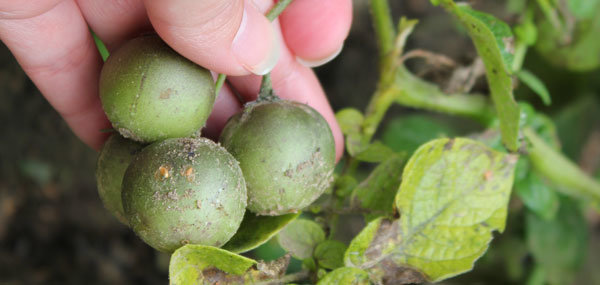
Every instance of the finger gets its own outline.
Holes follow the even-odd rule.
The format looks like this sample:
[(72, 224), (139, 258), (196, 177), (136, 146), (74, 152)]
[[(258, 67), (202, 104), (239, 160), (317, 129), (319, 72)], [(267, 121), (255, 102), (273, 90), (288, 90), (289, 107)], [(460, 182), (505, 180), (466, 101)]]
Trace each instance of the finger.
[[(336, 159), (339, 160), (342, 156), (344, 147), (343, 136), (332, 109), (322, 88), (314, 72), (309, 68), (297, 62), (288, 49), (283, 49), (281, 55), (280, 59), (271, 74), (273, 88), (276, 94), (283, 98), (296, 101), (310, 105), (322, 115), (330, 125), (336, 144)], [(241, 77), (230, 77), (230, 81), (243, 98), (248, 101), (252, 101), (256, 99), (259, 90), (261, 77), (257, 76), (245, 76)]]
[(350, 29), (352, 18), (352, 0), (330, 0), (326, 1), (318, 0), (293, 1), (279, 17), (283, 36), (288, 47), (297, 58), (297, 60), (307, 66), (312, 67), (321, 65), (336, 57), (341, 52), (344, 41), (348, 35)]
[(152, 29), (143, 4), (142, 0), (106, 0), (102, 1), (92, 0), (77, 0), (80, 10), (89, 26), (102, 40), (109, 50), (113, 50), (119, 46), (125, 41), (145, 31)]
[(40, 12), (31, 18), (0, 18), (0, 38), (9, 48), (25, 71), (53, 107), (59, 112), (75, 133), (87, 144), (96, 149), (100, 147), (107, 136), (99, 131), (110, 126), (104, 114), (97, 94), (98, 86), (98, 78), (101, 65), (101, 61), (85, 22), (75, 2), (71, 0), (65, 0), (54, 6), (50, 6), (49, 10)]
[(215, 141), (217, 141), (228, 119), (236, 113), (241, 110), (242, 106), (241, 103), (226, 83), (222, 87), (216, 100), (212, 111), (205, 126), (202, 131), (202, 135)]
[(181, 54), (200, 65), (216, 72), (230, 75), (265, 74), (270, 71), (277, 61), (279, 48), (272, 25), (257, 9), (250, 0), (205, 0), (201, 1), (183, 0), (157, 1), (153, 0), (146, 0), (145, 5), (152, 24), (159, 35), (172, 47)]

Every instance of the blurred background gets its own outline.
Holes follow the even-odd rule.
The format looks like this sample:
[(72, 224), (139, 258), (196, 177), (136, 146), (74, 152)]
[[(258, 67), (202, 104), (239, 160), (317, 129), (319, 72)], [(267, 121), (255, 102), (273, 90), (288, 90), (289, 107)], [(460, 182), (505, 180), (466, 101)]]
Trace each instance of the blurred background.
[[(154, 251), (108, 213), (103, 207), (97, 193), (94, 174), (97, 153), (86, 146), (76, 138), (27, 77), (4, 45), (0, 47), (0, 284), (167, 284), (169, 256)], [(527, 88), (517, 86), (516, 97), (529, 102), (555, 121), (564, 152), (587, 171), (598, 176), (598, 159), (600, 155), (600, 112), (597, 95), (600, 90), (600, 72), (574, 73), (549, 65), (533, 51), (526, 56), (525, 67), (540, 77), (547, 85), (553, 99), (552, 106), (546, 106)], [(374, 90), (377, 78), (377, 52), (366, 0), (355, 0), (353, 28), (338, 59), (316, 70), (335, 110), (347, 107), (364, 108)], [(489, 252), (477, 263), (473, 272), (451, 280), (445, 284), (523, 284), (533, 270), (533, 258), (528, 252), (524, 232), (523, 204), (516, 200), (511, 203), (507, 231), (494, 239)], [(476, 54), (471, 42), (446, 13), (423, 0), (391, 1), (395, 15), (421, 19), (408, 42), (408, 49), (421, 49), (445, 55), (461, 66), (472, 64)], [(413, 150), (420, 144), (438, 135), (456, 136), (466, 135), (482, 130), (481, 126), (467, 120), (394, 106), (387, 115), (378, 137), (395, 149)], [(599, 216), (591, 212), (567, 221), (563, 231), (576, 232), (575, 236), (562, 237), (560, 228), (548, 233), (556, 247), (547, 249), (549, 259), (556, 259), (558, 263), (569, 257), (575, 261), (566, 265), (575, 278), (574, 284), (600, 284), (600, 227)], [(408, 65), (415, 73), (443, 86), (448, 83), (453, 68), (433, 65), (417, 59), (409, 61)], [(475, 8), (489, 12), (509, 23), (515, 23), (518, 1), (472, 1)], [(273, 259), (283, 254), (275, 243), (270, 242), (251, 254), (256, 258)], [(485, 80), (481, 78), (474, 84), (474, 91), (486, 93)], [(363, 226), (357, 218), (357, 225), (347, 232), (347, 241)], [(296, 261), (290, 270), (300, 266)]]

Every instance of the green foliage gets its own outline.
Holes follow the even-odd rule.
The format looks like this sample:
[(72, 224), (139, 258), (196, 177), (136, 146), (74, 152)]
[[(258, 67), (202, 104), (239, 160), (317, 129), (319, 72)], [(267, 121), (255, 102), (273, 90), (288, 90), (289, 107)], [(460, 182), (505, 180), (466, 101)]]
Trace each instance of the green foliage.
[(537, 77), (532, 73), (526, 70), (519, 70), (516, 74), (520, 81), (526, 85), (538, 95), (542, 100), (545, 105), (551, 105), (551, 99), (550, 94), (544, 83)]
[(598, 113), (600, 106), (597, 99), (590, 94), (585, 96), (581, 96), (571, 103), (563, 107), (561, 111), (553, 118), (555, 122), (559, 138), (562, 146), (562, 150), (566, 156), (573, 160), (579, 159), (582, 147), (593, 129), (600, 124), (600, 117)]
[(576, 202), (567, 198), (561, 199), (560, 208), (555, 220), (551, 221), (546, 220), (532, 213), (527, 213), (526, 220), (526, 230), (528, 245), (536, 261), (542, 267), (546, 281), (550, 284), (572, 284), (587, 252), (587, 248), (588, 234), (585, 219), (580, 210)]
[(235, 253), (242, 253), (253, 249), (263, 244), (268, 241), (284, 227), (298, 217), (301, 213), (294, 213), (278, 216), (258, 216), (248, 211), (246, 211), (244, 218), (237, 232), (222, 248)]
[(393, 155), (376, 167), (367, 178), (358, 185), (354, 190), (351, 197), (351, 204), (355, 207), (367, 210), (365, 217), (367, 221), (380, 216), (390, 216), (394, 213), (393, 201), (401, 181), (403, 167), (406, 161), (403, 156)]
[(291, 253), (295, 257), (299, 259), (306, 259), (312, 257), (313, 252), (317, 245), (325, 240), (325, 233), (320, 225), (310, 220), (304, 219), (296, 219), (286, 226), (278, 235), (278, 241), (282, 248)]
[(569, 0), (567, 2), (568, 8), (572, 15), (576, 17), (576, 19), (581, 20), (588, 19), (596, 16), (597, 8), (600, 2), (600, 1), (596, 0)]
[[(600, 41), (597, 36), (600, 29), (600, 18), (596, 16), (600, 10), (600, 6), (597, 0), (568, 0), (569, 11), (558, 7), (542, 7), (545, 13), (545, 17), (540, 17), (537, 22), (539, 34), (535, 49), (543, 56), (545, 60), (559, 67), (578, 72), (586, 72), (597, 69), (600, 65), (600, 53), (596, 52), (600, 49)], [(563, 21), (559, 20), (559, 15), (569, 20)]]
[(362, 129), (362, 125), (364, 121), (364, 117), (362, 113), (355, 109), (351, 108), (347, 108), (341, 110), (336, 113), (336, 118), (344, 135), (346, 139), (346, 148), (348, 152), (351, 156), (355, 155), (363, 149), (365, 144), (361, 135)]
[(358, 268), (347, 267), (343, 267), (335, 270), (329, 273), (316, 284), (321, 285), (335, 285), (339, 284), (358, 285), (366, 285), (370, 284), (369, 280), (369, 276), (367, 272)]
[(314, 257), (319, 267), (322, 267), (328, 269), (335, 269), (344, 266), (344, 254), (348, 246), (338, 241), (332, 240), (325, 240), (317, 245), (314, 251)]
[(590, 202), (596, 203), (600, 203), (600, 183), (582, 172), (576, 165), (561, 154), (557, 152), (531, 129), (524, 129), (525, 136), (530, 143), (528, 150), (530, 159), (533, 167), (539, 175), (551, 182), (556, 186), (558, 191), (560, 191), (564, 194), (575, 198), (586, 199)]
[[(600, 8), (599, 1), (572, 0), (564, 8), (553, 0), (511, 0), (507, 5), (519, 23), (512, 28), (496, 17), (450, 0), (430, 0), (454, 16), (469, 36), (485, 66), (487, 89), (476, 84), (474, 90), (491, 94), (447, 94), (440, 86), (414, 75), (403, 62), (419, 53), (405, 52), (405, 43), (418, 22), (403, 17), (395, 26), (387, 0), (369, 0), (378, 44), (380, 79), (366, 109), (344, 108), (334, 115), (345, 138), (346, 153), (332, 176), (332, 186), (309, 209), (301, 220), (289, 209), (265, 214), (282, 216), (258, 216), (247, 211), (238, 232), (221, 248), (189, 244), (176, 251), (171, 259), (170, 276), (172, 284), (205, 283), (232, 284), (280, 284), (294, 282), (302, 284), (408, 284), (437, 282), (471, 270), (488, 249), (495, 232), (504, 233), (495, 249), (479, 262), (482, 267), (505, 268), (502, 281), (533, 284), (572, 284), (584, 257), (588, 235), (580, 201), (600, 204), (600, 182), (590, 177), (560, 152), (562, 144), (571, 160), (579, 159), (582, 145), (588, 144), (589, 134), (598, 122), (596, 101), (590, 97), (563, 109), (553, 121), (526, 102), (516, 102), (513, 97), (513, 79), (517, 79), (539, 96), (544, 104), (557, 108), (564, 102), (564, 94), (548, 87), (545, 72), (534, 69), (536, 75), (524, 68), (527, 49), (534, 46), (549, 60), (575, 70), (590, 70), (599, 60), (600, 41), (591, 36), (600, 30), (600, 17), (593, 17)], [(392, 118), (381, 133), (376, 133), (387, 111), (394, 104), (473, 119), (483, 125), (481, 132), (469, 135), (471, 139), (458, 137), (456, 124), (420, 114)], [(280, 149), (282, 157), (293, 156), (294, 149), (286, 149), (287, 133), (281, 141), (253, 154), (266, 163), (265, 150)], [(271, 114), (247, 134), (248, 141), (254, 141), (258, 130), (273, 122), (296, 123), (297, 119), (275, 117)], [(281, 189), (281, 169), (285, 164), (265, 172), (264, 179)], [(261, 86), (261, 94), (274, 95), (267, 75)], [(283, 256), (269, 263), (255, 261), (236, 254), (253, 250), (249, 256), (271, 260)], [(362, 214), (367, 224), (360, 232), (355, 226), (357, 214)], [(508, 204), (513, 187), (521, 202)], [(348, 245), (342, 242), (348, 233), (357, 233)], [(512, 227), (505, 233), (509, 211)], [(534, 264), (524, 263), (527, 256), (533, 256)], [(277, 141), (273, 136), (263, 135), (267, 142)], [(425, 52), (427, 61), (436, 56)], [(291, 204), (301, 203), (296, 199), (288, 199)], [(305, 182), (307, 176), (299, 176), (298, 181)], [(248, 105), (251, 110), (261, 103)]]
[(375, 141), (367, 146), (360, 152), (356, 154), (355, 158), (360, 161), (367, 162), (380, 162), (384, 161), (391, 156), (397, 155), (393, 150), (382, 143), (378, 141)]
[(449, 12), (452, 13), (467, 30), (476, 48), (486, 67), (486, 73), (492, 97), (500, 123), (500, 128), (502, 135), (503, 142), (508, 149), (512, 151), (516, 151), (518, 147), (519, 115), (519, 109), (513, 97), (511, 72), (514, 53), (514, 48), (513, 43), (514, 39), (511, 29), (503, 22), (488, 14), (474, 10), (467, 6), (459, 5), (450, 0), (440, 1)]
[(516, 157), (494, 151), (481, 144), (471, 140), (458, 138), (458, 139), (440, 139), (430, 142), (419, 148), (411, 158), (404, 169), (403, 180), (395, 200), (397, 208), (401, 215), (399, 220), (377, 219), (371, 222), (351, 243), (345, 255), (346, 266), (367, 268), (371, 274), (381, 279), (391, 278), (391, 276), (405, 276), (399, 282), (403, 284), (412, 282), (439, 281), (469, 270), (473, 266), (473, 262), (485, 252), (494, 230), (504, 231), (508, 200), (513, 180)]
[(175, 251), (171, 257), (169, 269), (170, 280), (171, 284), (191, 284), (197, 282), (210, 282), (211, 279), (220, 274), (224, 274), (226, 278), (234, 279), (242, 275), (254, 265), (257, 264), (256, 261), (229, 252), (225, 250), (209, 246), (195, 245), (186, 245)]
[(411, 154), (421, 145), (433, 139), (443, 137), (451, 137), (456, 134), (455, 130), (441, 120), (436, 120), (429, 116), (419, 115), (410, 115), (410, 116), (395, 118), (390, 121), (385, 128), (382, 135), (382, 142), (397, 152), (405, 152)]
[(555, 218), (557, 212), (560, 204), (558, 195), (553, 188), (549, 187), (535, 172), (529, 172), (525, 178), (515, 183), (515, 188), (516, 192), (527, 208), (540, 217), (547, 220), (551, 220)]

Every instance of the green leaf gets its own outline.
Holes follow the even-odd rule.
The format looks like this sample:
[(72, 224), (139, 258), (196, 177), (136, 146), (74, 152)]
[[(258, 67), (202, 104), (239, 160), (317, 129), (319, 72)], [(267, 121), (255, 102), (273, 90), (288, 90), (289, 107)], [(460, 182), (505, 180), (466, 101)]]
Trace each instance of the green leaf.
[(550, 187), (534, 172), (529, 172), (525, 178), (515, 183), (515, 188), (516, 192), (527, 208), (538, 215), (542, 218), (548, 220), (554, 219), (559, 208), (559, 197), (555, 190)]
[(529, 247), (536, 261), (544, 270), (547, 282), (551, 284), (573, 284), (574, 279), (584, 260), (587, 249), (588, 236), (586, 220), (576, 202), (566, 199), (562, 199), (560, 208), (557, 216), (554, 221), (549, 221), (539, 217), (532, 213), (528, 213), (526, 217), (526, 234)]
[(570, 159), (574, 160), (580, 158), (582, 148), (589, 135), (594, 128), (600, 124), (600, 113), (599, 115), (600, 105), (597, 99), (592, 95), (581, 97), (564, 107), (554, 118), (559, 138), (562, 145), (562, 150)]
[[(586, 12), (594, 16), (587, 19), (579, 20), (568, 25), (562, 23), (555, 14), (562, 9), (548, 9), (550, 18), (546, 17), (542, 18), (537, 22), (538, 30), (538, 40), (535, 47), (539, 54), (541, 54), (545, 60), (559, 67), (566, 68), (567, 70), (579, 72), (588, 72), (597, 69), (600, 65), (600, 53), (596, 52), (600, 49), (600, 38), (597, 36), (600, 31), (600, 18), (596, 16), (600, 11), (600, 5), (595, 5), (594, 9), (590, 9)], [(593, 2), (588, 0), (581, 0), (588, 2)]]
[(347, 267), (343, 267), (335, 270), (329, 273), (322, 279), (316, 284), (321, 285), (336, 285), (340, 284), (349, 285), (366, 285), (371, 284), (369, 281), (369, 276), (367, 272), (358, 268)]
[(352, 207), (358, 207), (370, 211), (365, 216), (367, 221), (380, 216), (392, 216), (394, 211), (394, 198), (401, 182), (403, 166), (407, 160), (403, 157), (394, 154), (387, 160), (377, 166), (366, 179), (355, 188), (351, 197), (351, 203)]
[(514, 27), (514, 33), (518, 40), (527, 46), (530, 46), (535, 44), (537, 40), (537, 28), (534, 23), (532, 17), (526, 17), (524, 21), (518, 25)]
[(279, 279), (284, 275), (289, 264), (291, 256), (287, 255), (270, 262), (257, 262), (253, 260), (215, 247), (199, 245), (186, 245), (175, 251), (171, 257), (169, 269), (169, 277), (171, 285), (186, 284), (252, 284), (263, 283), (272, 284), (272, 281)]
[(530, 72), (526, 70), (519, 70), (516, 74), (520, 81), (526, 85), (538, 95), (539, 95), (545, 105), (551, 105), (551, 99), (550, 94), (544, 83), (540, 79)]
[(586, 174), (576, 165), (554, 148), (547, 143), (530, 128), (524, 129), (524, 135), (530, 143), (527, 151), (532, 165), (535, 171), (542, 177), (552, 183), (556, 190), (566, 195), (595, 203), (600, 203), (600, 183)]
[(254, 265), (258, 263), (254, 260), (238, 255), (229, 252), (219, 248), (208, 246), (188, 244), (175, 251), (171, 257), (169, 268), (169, 278), (171, 284), (188, 284), (209, 282), (215, 278), (221, 281), (232, 280), (243, 280), (242, 276)]
[(364, 120), (363, 114), (359, 111), (353, 108), (346, 108), (341, 110), (336, 113), (336, 119), (340, 126), (342, 132), (346, 137), (346, 148), (348, 152), (351, 156), (355, 156), (358, 153), (363, 150), (366, 144), (363, 140), (362, 133), (362, 127)]
[(488, 14), (474, 10), (467, 6), (461, 5), (456, 5), (453, 1), (445, 0), (443, 4), (448, 11), (455, 15), (468, 32), (477, 50), (485, 65), (488, 84), (491, 91), (491, 96), (495, 106), (498, 117), (500, 121), (500, 128), (503, 142), (509, 151), (516, 151), (518, 147), (519, 117), (520, 113), (519, 108), (513, 97), (512, 86), (511, 68), (514, 55), (513, 36), (510, 27), (505, 23)]
[(235, 253), (242, 253), (253, 249), (267, 242), (284, 227), (299, 216), (301, 213), (294, 213), (278, 216), (258, 216), (248, 211), (246, 211), (244, 218), (240, 227), (236, 233), (222, 248)]
[(382, 142), (397, 152), (404, 152), (411, 154), (421, 145), (433, 139), (443, 137), (452, 137), (457, 133), (449, 125), (439, 120), (436, 120), (429, 116), (419, 115), (412, 115), (410, 116), (395, 118), (389, 122), (384, 129), (382, 136)]
[(596, 15), (598, 5), (600, 2), (599, 0), (569, 0), (567, 2), (569, 10), (578, 20), (588, 19)]
[(455, 139), (437, 139), (426, 144), (417, 150), (404, 168), (403, 179), (395, 201), (401, 218), (395, 221), (380, 219), (372, 221), (351, 243), (345, 257), (346, 265), (367, 268), (370, 273), (383, 279), (399, 276), (410, 276), (409, 281), (414, 283), (427, 281), (436, 282), (470, 270), (475, 260), (482, 256), (492, 238), (492, 231), (504, 231), (507, 207), (514, 176), (514, 168), (517, 160), (516, 156), (497, 152), (476, 141), (462, 138)]
[(351, 194), (356, 186), (358, 185), (358, 183), (355, 177), (351, 175), (344, 175), (334, 180), (335, 185), (334, 186), (336, 190), (335, 194), (339, 197), (345, 197)]
[(308, 219), (296, 219), (285, 227), (278, 235), (278, 241), (282, 248), (291, 253), (295, 257), (299, 259), (304, 259), (312, 257), (313, 251), (317, 245), (325, 240), (325, 234), (320, 225)]
[(315, 247), (314, 256), (319, 266), (328, 269), (335, 269), (344, 266), (344, 254), (347, 248), (345, 244), (341, 242), (333, 240), (326, 240)]
[(375, 163), (377, 162), (381, 162), (385, 160), (391, 156), (395, 155), (395, 151), (378, 141), (376, 141), (366, 146), (366, 148), (357, 154), (356, 154), (355, 158), (360, 161), (367, 162)]
[(554, 149), (559, 150), (560, 148), (560, 144), (557, 133), (554, 123), (550, 118), (545, 115), (541, 113), (536, 112), (534, 108), (530, 105), (521, 101), (519, 104), (522, 113), (521, 118), (521, 129), (528, 127), (532, 129), (547, 143)]

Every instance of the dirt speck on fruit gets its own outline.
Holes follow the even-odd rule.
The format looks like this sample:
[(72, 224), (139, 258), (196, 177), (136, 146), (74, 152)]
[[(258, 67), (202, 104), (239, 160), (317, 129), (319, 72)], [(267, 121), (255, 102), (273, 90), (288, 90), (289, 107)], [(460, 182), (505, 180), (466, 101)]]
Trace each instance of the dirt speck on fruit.
[(169, 166), (161, 165), (158, 170), (156, 174), (156, 178), (159, 180), (169, 179), (170, 175), (169, 171), (170, 167)]
[(164, 99), (162, 100), (170, 99), (171, 95), (175, 95), (177, 92), (171, 88), (167, 88), (167, 89), (162, 91), (159, 97), (159, 99)]

